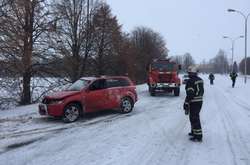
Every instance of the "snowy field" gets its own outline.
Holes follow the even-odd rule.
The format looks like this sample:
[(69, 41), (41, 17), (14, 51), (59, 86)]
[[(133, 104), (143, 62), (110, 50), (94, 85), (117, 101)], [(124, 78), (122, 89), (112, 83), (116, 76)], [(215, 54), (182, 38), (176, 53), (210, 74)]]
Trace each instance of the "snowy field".
[[(15, 107), (17, 106), (21, 96), (22, 86), (21, 84), (22, 78), (0, 78), (0, 111)], [(36, 103), (40, 100), (43, 95), (56, 91), (67, 88), (70, 84), (69, 81), (68, 82), (66, 78), (46, 78), (36, 77), (31, 79), (31, 88), (32, 102)]]
[(139, 98), (132, 113), (123, 115), (112, 111), (88, 115), (75, 123), (69, 124), (64, 124), (60, 120), (44, 117), (40, 117), (37, 112), (37, 105), (33, 105), (22, 107), (7, 111), (0, 111), (0, 164), (9, 165), (110, 165), (216, 165), (250, 165), (250, 128), (250, 81), (245, 85), (242, 78), (238, 78), (235, 89), (231, 88), (231, 82), (228, 76), (216, 75), (215, 83), (214, 87), (209, 85), (207, 75), (201, 75), (205, 81), (205, 91), (204, 102), (201, 114), (204, 138), (202, 143), (195, 143), (188, 140), (187, 134), (190, 130), (188, 117), (184, 115), (182, 108), (185, 95), (184, 86), (182, 86), (180, 97), (175, 97), (171, 95), (161, 95), (154, 97), (149, 96), (146, 85), (142, 85), (137, 87)]

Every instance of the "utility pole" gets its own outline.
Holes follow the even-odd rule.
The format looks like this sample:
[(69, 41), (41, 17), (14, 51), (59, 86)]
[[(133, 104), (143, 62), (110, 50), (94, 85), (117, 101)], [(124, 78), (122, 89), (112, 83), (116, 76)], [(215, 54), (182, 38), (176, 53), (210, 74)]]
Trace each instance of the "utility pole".
[(241, 39), (239, 38), (244, 38), (244, 36), (239, 36), (235, 38), (234, 38), (227, 36), (223, 36), (224, 39), (229, 39), (231, 41), (232, 47), (231, 49), (232, 53), (232, 60), (231, 58), (232, 62), (231, 60), (232, 70), (230, 71), (233, 71), (234, 59), (234, 48), (236, 40)]
[(245, 69), (244, 73), (245, 77), (245, 85), (247, 82), (247, 27), (248, 19), (250, 15), (250, 13), (246, 15), (244, 14), (240, 11), (233, 9), (228, 9), (228, 12), (234, 12), (238, 13), (244, 17), (245, 23), (245, 66), (244, 71)]

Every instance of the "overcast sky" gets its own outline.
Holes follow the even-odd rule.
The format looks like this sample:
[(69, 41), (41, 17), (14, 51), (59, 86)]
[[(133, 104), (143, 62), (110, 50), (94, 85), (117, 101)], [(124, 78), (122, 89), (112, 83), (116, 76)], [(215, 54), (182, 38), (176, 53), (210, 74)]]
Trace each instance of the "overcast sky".
[[(137, 26), (147, 26), (160, 33), (165, 38), (169, 51), (170, 49), (169, 55), (181, 55), (188, 51), (194, 57), (197, 63), (202, 61), (203, 59), (208, 60), (212, 58), (216, 55), (220, 48), (225, 50), (227, 53), (229, 58), (231, 59), (231, 41), (222, 38), (223, 34), (232, 37), (237, 37), (240, 35), (244, 35), (244, 20), (242, 16), (236, 13), (228, 13), (226, 9), (231, 8), (239, 10), (246, 14), (250, 12), (250, 0), (150, 0), (106, 0), (111, 7), (114, 14), (118, 17), (119, 23), (123, 25), (123, 30), (129, 32)], [(235, 51), (235, 60), (240, 61), (244, 56), (244, 39), (236, 40)], [(249, 17), (248, 26), (248, 56), (250, 56), (250, 19)]]

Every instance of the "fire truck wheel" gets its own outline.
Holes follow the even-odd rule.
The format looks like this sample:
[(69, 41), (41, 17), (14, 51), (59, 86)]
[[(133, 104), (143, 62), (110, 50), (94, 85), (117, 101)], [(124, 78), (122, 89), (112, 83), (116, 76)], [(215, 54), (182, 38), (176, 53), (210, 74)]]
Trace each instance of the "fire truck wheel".
[(180, 88), (179, 87), (174, 89), (174, 94), (175, 96), (179, 96), (180, 94)]
[(151, 87), (150, 87), (149, 91), (151, 96), (155, 96), (155, 89)]

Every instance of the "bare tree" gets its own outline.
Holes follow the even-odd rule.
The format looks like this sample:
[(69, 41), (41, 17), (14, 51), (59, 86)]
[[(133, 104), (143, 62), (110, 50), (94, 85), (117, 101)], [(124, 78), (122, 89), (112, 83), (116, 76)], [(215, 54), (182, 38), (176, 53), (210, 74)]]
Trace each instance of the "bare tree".
[(228, 60), (226, 54), (224, 50), (219, 50), (219, 51), (215, 58), (213, 58), (210, 62), (213, 66), (215, 74), (216, 73), (222, 73), (220, 74), (228, 73), (229, 71), (229, 65)]
[[(245, 63), (245, 58), (242, 60), (241, 61), (239, 67), (240, 72), (244, 74), (245, 74)], [(246, 74), (249, 75), (250, 75), (250, 58), (249, 56), (246, 60), (247, 60), (246, 65), (247, 63), (247, 73)]]
[(51, 47), (56, 51), (53, 52), (57, 55), (57, 59), (62, 60), (64, 64), (64, 74), (73, 82), (80, 78), (86, 72), (86, 68), (88, 60), (91, 54), (93, 41), (93, 28), (92, 21), (93, 13), (99, 4), (98, 0), (93, 3), (89, 4), (87, 0), (59, 0), (54, 3), (54, 15), (56, 22), (56, 29), (54, 33), (51, 33), (51, 38), (50, 42)]
[(93, 18), (93, 29), (94, 27), (93, 39), (94, 43), (93, 44), (93, 54), (92, 58), (94, 66), (95, 69), (96, 67), (96, 74), (98, 75), (111, 74), (115, 74), (114, 70), (119, 70), (119, 68), (115, 68), (115, 69), (112, 67), (116, 67), (115, 63), (117, 63), (117, 59), (119, 58), (120, 54), (119, 50), (122, 44), (122, 36), (121, 27), (118, 23), (118, 21), (116, 17), (112, 15), (110, 7), (107, 4), (103, 3), (98, 9), (94, 15)]
[(144, 27), (139, 27), (134, 29), (131, 34), (131, 41), (135, 48), (136, 48), (137, 52), (138, 53), (134, 54), (135, 58), (135, 63), (136, 67), (135, 68), (136, 76), (138, 80), (138, 82), (143, 82), (147, 79), (147, 74), (146, 69), (150, 62), (151, 63), (153, 59), (164, 57), (166, 57), (168, 52), (167, 47), (166, 49), (166, 44), (162, 36), (158, 33), (148, 28)]
[(195, 64), (195, 62), (193, 58), (190, 53), (185, 53), (183, 56), (183, 65), (182, 63), (183, 67), (183, 70), (187, 71), (188, 67)]
[(39, 63), (41, 55), (40, 53), (44, 51), (45, 47), (44, 49), (42, 42), (43, 35), (47, 32), (49, 23), (49, 8), (46, 0), (0, 0), (1, 8), (1, 12), (2, 16), (0, 18), (0, 51), (1, 59), (6, 61), (6, 69), (8, 69), (8, 75), (15, 77), (19, 79), (21, 77), (21, 95), (20, 104), (29, 104), (31, 101), (31, 79), (37, 71), (35, 68)]
[(178, 64), (183, 65), (183, 56), (179, 55), (176, 56), (174, 56), (170, 58)]

